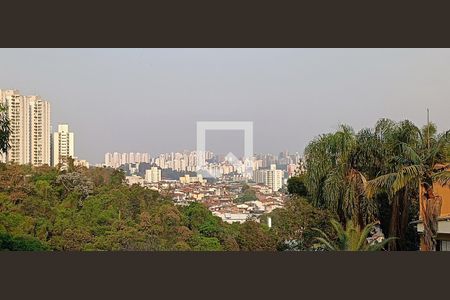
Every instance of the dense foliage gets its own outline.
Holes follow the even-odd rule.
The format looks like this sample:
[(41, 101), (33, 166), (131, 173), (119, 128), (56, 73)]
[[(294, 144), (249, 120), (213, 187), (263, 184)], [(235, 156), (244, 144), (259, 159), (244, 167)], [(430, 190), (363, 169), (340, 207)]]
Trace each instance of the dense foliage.
[(318, 247), (316, 238), (318, 234), (315, 228), (319, 228), (328, 234), (333, 238), (333, 233), (330, 221), (335, 215), (328, 210), (316, 208), (305, 199), (300, 197), (295, 196), (287, 203), (285, 208), (275, 210), (263, 218), (263, 222), (268, 217), (272, 217), (272, 228), (273, 234), (277, 240), (277, 249), (282, 251), (287, 250), (314, 250)]
[[(390, 250), (418, 250), (418, 232), (410, 223), (419, 219), (419, 184), (426, 200), (423, 204), (425, 232), (424, 239), (430, 250), (434, 243), (437, 228), (436, 221), (440, 198), (433, 193), (433, 183), (449, 184), (450, 132), (438, 133), (435, 125), (431, 123), (421, 129), (409, 121), (396, 122), (382, 118), (373, 128), (363, 129), (356, 133), (351, 127), (343, 125), (335, 132), (322, 135), (311, 141), (305, 150), (306, 166), (307, 171), (303, 178), (291, 179), (287, 188), (291, 194), (302, 194), (317, 208), (329, 210), (336, 214), (339, 222), (344, 226), (350, 220), (360, 229), (379, 219), (383, 231), (390, 237), (398, 237), (389, 244)], [(303, 189), (302, 182), (306, 187), (306, 193)]]
[(258, 200), (257, 195), (256, 197), (256, 192), (252, 189), (246, 184), (244, 184), (241, 190), (241, 192), (240, 194), (234, 201), (238, 203), (242, 203), (251, 201), (255, 201)]
[(10, 140), (11, 130), (10, 121), (7, 114), (7, 109), (5, 105), (4, 104), (0, 104), (0, 155), (6, 155), (10, 145), (9, 140)]
[(135, 185), (131, 187), (123, 184), (123, 173), (107, 168), (81, 168), (60, 172), (56, 168), (45, 167), (33, 168), (29, 166), (8, 165), (0, 164), (0, 248), (7, 250), (206, 250), (276, 250), (275, 240), (266, 226), (255, 222), (229, 225), (223, 222), (200, 203), (194, 203), (186, 207), (175, 206), (172, 201), (151, 190)]
[(368, 240), (371, 232), (374, 228), (375, 224), (373, 223), (367, 225), (363, 228), (361, 228), (352, 221), (348, 221), (345, 227), (340, 223), (334, 220), (330, 220), (334, 229), (336, 237), (334, 242), (326, 233), (319, 229), (314, 229), (321, 234), (316, 238), (325, 248), (326, 250), (333, 251), (378, 251), (383, 249), (388, 242), (397, 239), (392, 237), (378, 242), (377, 241), (370, 243)]

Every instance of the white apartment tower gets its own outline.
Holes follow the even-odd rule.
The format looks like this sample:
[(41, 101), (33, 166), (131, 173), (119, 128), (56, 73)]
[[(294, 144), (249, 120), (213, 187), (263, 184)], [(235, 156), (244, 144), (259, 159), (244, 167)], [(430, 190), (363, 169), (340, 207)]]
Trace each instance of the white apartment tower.
[(59, 164), (66, 164), (69, 157), (74, 158), (74, 133), (69, 131), (69, 126), (66, 124), (59, 124), (58, 127), (58, 131), (53, 133), (53, 166), (57, 166)]
[(26, 164), (30, 163), (30, 135), (29, 112), (29, 105), (26, 98), (21, 95), (18, 90), (0, 90), (0, 102), (7, 107), (7, 115), (10, 121), (10, 127), (11, 131), (10, 140), (10, 149), (9, 149), (6, 157), (2, 157), (2, 162), (14, 162), (20, 164)]
[(25, 96), (29, 99), (30, 115), (31, 151), (31, 164), (38, 166), (46, 164), (50, 165), (51, 148), (50, 145), (51, 130), (50, 121), (50, 106), (49, 102), (45, 101), (38, 96)]
[(283, 176), (283, 172), (282, 170), (278, 170), (276, 169), (276, 165), (272, 164), (269, 170), (257, 170), (253, 171), (253, 180), (257, 183), (262, 183), (267, 186), (271, 188), (273, 191), (277, 191), (281, 189), (282, 187)]
[(112, 166), (112, 154), (110, 153), (106, 153), (105, 155), (104, 162), (105, 160), (105, 165), (108, 166)]
[(160, 181), (161, 181), (161, 169), (160, 169), (157, 167), (152, 167), (148, 170), (146, 170), (145, 176), (145, 180), (150, 183), (156, 183)]
[(282, 170), (278, 170), (276, 169), (276, 165), (272, 164), (270, 168), (271, 169), (267, 171), (267, 176), (266, 181), (267, 179), (266, 185), (270, 187), (273, 191), (277, 191), (282, 188), (283, 172)]
[(14, 162), (20, 164), (30, 164), (38, 166), (45, 164), (50, 165), (50, 104), (38, 96), (22, 96), (18, 90), (0, 90), (0, 103), (6, 105), (7, 109), (7, 114), (10, 120), (11, 125), (10, 148), (6, 157), (1, 157), (2, 161)]

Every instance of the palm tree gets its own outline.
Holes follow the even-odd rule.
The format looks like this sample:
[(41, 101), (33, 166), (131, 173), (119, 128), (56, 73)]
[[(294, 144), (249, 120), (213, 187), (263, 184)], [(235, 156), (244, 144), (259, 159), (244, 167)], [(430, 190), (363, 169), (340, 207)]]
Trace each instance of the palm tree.
[(8, 150), (10, 146), (9, 141), (11, 133), (10, 125), (10, 121), (7, 114), (7, 108), (4, 104), (0, 104), (0, 154), (6, 156)]
[(386, 244), (396, 238), (392, 237), (379, 242), (369, 243), (368, 240), (369, 235), (375, 226), (375, 223), (371, 223), (367, 225), (362, 229), (351, 221), (348, 221), (345, 230), (342, 224), (334, 220), (330, 221), (336, 233), (337, 240), (333, 241), (328, 235), (319, 229), (314, 229), (321, 234), (321, 237), (317, 237), (316, 240), (320, 242), (324, 246), (326, 250), (333, 251), (378, 251), (383, 249)]
[(425, 200), (421, 202), (422, 218), (424, 225), (424, 250), (431, 250), (435, 247), (437, 231), (437, 219), (439, 215), (442, 199), (434, 193), (433, 183), (437, 182), (448, 185), (450, 177), (448, 158), (450, 131), (437, 135), (435, 124), (429, 124), (421, 131), (410, 122), (406, 121), (396, 126), (391, 126), (387, 132), (387, 147), (391, 157), (386, 173), (368, 182), (366, 189), (367, 197), (373, 197), (376, 193), (387, 192), (392, 202), (392, 212), (391, 225), (402, 214), (403, 223), (407, 223), (406, 211), (400, 212), (400, 203), (405, 209), (410, 203), (408, 190), (420, 188), (419, 190)]
[(377, 209), (376, 205), (365, 196), (365, 191), (366, 179), (362, 172), (356, 167), (356, 156), (358, 148), (358, 140), (353, 131), (350, 127), (342, 125), (338, 131), (334, 133), (323, 135), (311, 142), (305, 149), (305, 154), (307, 170), (305, 182), (314, 205), (318, 207), (324, 207), (329, 209), (337, 214), (341, 223), (345, 224), (347, 220), (352, 219), (361, 227), (363, 227), (374, 219)]

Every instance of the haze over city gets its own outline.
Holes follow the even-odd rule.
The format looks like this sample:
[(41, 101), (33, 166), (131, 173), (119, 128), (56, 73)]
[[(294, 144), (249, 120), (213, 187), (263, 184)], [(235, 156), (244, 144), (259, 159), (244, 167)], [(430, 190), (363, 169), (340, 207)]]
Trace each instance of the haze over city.
[[(148, 152), (152, 154), (196, 148), (196, 121), (254, 121), (254, 152), (277, 153), (285, 148), (291, 152), (301, 151), (312, 138), (324, 132), (333, 131), (342, 121), (358, 129), (371, 126), (380, 118), (385, 117), (396, 120), (409, 119), (417, 124), (426, 123), (426, 108), (430, 109), (431, 119), (441, 129), (449, 128), (450, 50), (444, 49), (0, 49), (0, 88), (20, 90), (23, 94), (38, 94), (52, 103), (52, 124), (68, 123), (76, 135), (76, 151), (78, 156), (93, 162), (102, 162), (104, 153), (113, 151), (124, 152)], [(226, 153), (231, 151), (240, 155), (243, 143), (243, 134), (239, 132), (208, 132), (207, 147), (212, 151)]]

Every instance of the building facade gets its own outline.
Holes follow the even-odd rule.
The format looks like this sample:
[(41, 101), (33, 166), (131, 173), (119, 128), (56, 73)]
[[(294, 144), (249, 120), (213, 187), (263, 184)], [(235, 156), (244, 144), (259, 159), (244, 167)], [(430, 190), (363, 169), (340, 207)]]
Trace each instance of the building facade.
[(281, 189), (282, 188), (283, 180), (283, 172), (282, 170), (278, 170), (276, 169), (276, 165), (272, 164), (270, 170), (267, 171), (266, 185), (271, 188), (272, 188), (273, 191), (277, 191)]
[(51, 147), (50, 148), (51, 140), (50, 107), (50, 103), (37, 96), (26, 96), (29, 100), (30, 116), (31, 158), (30, 156), (31, 164), (36, 166), (45, 165), (50, 165)]
[(0, 90), (0, 103), (4, 104), (7, 108), (7, 115), (10, 120), (11, 129), (10, 144), (10, 148), (6, 156), (1, 157), (3, 162), (13, 162), (19, 164), (31, 164), (37, 166), (46, 164), (50, 166), (51, 142), (50, 104), (39, 96), (22, 96), (18, 90)]
[(161, 181), (161, 169), (160, 169), (157, 167), (152, 167), (148, 170), (146, 170), (145, 175), (145, 180), (149, 183), (156, 183)]
[(119, 168), (121, 165), (130, 164), (149, 163), (150, 159), (150, 155), (147, 153), (121, 153), (115, 152), (113, 153), (106, 153), (104, 157), (104, 165), (107, 167)]
[(52, 165), (54, 166), (67, 164), (68, 158), (70, 157), (75, 158), (74, 149), (74, 133), (69, 131), (69, 126), (66, 124), (59, 124), (58, 127), (58, 131), (53, 133), (53, 158)]
[(284, 175), (282, 170), (277, 170), (275, 164), (271, 164), (269, 170), (257, 170), (253, 171), (253, 179), (256, 183), (261, 184), (263, 184), (269, 187), (274, 191), (277, 191), (281, 189), (283, 184), (283, 175)]

